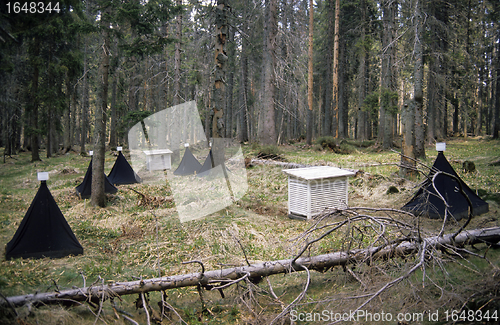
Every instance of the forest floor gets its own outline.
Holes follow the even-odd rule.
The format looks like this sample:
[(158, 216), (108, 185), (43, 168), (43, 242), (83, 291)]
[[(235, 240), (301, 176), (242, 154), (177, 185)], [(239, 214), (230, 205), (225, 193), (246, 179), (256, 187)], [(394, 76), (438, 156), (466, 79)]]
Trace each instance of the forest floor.
[[(207, 271), (229, 266), (246, 264), (242, 246), (250, 263), (292, 258), (300, 248), (294, 239), (310, 227), (312, 222), (290, 219), (287, 215), (287, 177), (279, 166), (259, 165), (248, 168), (248, 193), (236, 203), (218, 212), (198, 220), (180, 223), (174, 203), (161, 203), (162, 199), (171, 195), (169, 187), (144, 183), (121, 186), (116, 194), (108, 196), (107, 208), (97, 208), (76, 195), (75, 188), (83, 179), (90, 159), (74, 152), (33, 163), (29, 152), (23, 152), (0, 163), (0, 294), (8, 296), (51, 291), (110, 281), (118, 282), (172, 275), (199, 272), (199, 265), (181, 263), (196, 260), (202, 261)], [(499, 282), (500, 250), (479, 245), (472, 250), (479, 256), (464, 256), (462, 260), (441, 258), (442, 265), (427, 268), (425, 275), (420, 270), (364, 307), (368, 312), (426, 316), (421, 320), (411, 319), (408, 323), (446, 323), (445, 314), (466, 306), (472, 310), (491, 307), (500, 313)], [(277, 154), (288, 162), (319, 165), (323, 164), (363, 171), (349, 180), (349, 206), (400, 208), (413, 196), (421, 178), (410, 181), (398, 177), (400, 156), (395, 152), (381, 150), (372, 143), (345, 141), (340, 146), (342, 153), (299, 142), (278, 147)], [(216, 291), (204, 291), (205, 312), (197, 288), (182, 288), (167, 290), (167, 301), (188, 324), (267, 324), (282, 311), (281, 303), (290, 304), (303, 289), (306, 276), (305, 271), (272, 277), (257, 284), (234, 285), (224, 291), (225, 299)], [(40, 171), (49, 171), (50, 178), (47, 184), (59, 207), (84, 249), (84, 255), (55, 259), (25, 259), (5, 260), (5, 244), (10, 241), (26, 212), (39, 186), (36, 174)], [(311, 272), (311, 283), (305, 297), (295, 309), (293, 315), (325, 312), (341, 313), (354, 309), (361, 304), (365, 295), (401, 273), (413, 259), (408, 256), (371, 265), (358, 265), (353, 274), (340, 267), (323, 273)], [(489, 203), (489, 212), (474, 218), (467, 229), (500, 226), (500, 141), (484, 138), (448, 139), (445, 155), (462, 179)], [(36, 308), (18, 307), (17, 312), (25, 324), (93, 324), (99, 311), (87, 305), (72, 307), (48, 306)], [(148, 323), (143, 308), (136, 308), (136, 295), (123, 297), (114, 301), (123, 312), (140, 324)], [(342, 250), (342, 233), (334, 233), (312, 248), (308, 254), (315, 255)], [(96, 324), (131, 324), (121, 314), (114, 311), (110, 303), (104, 303)], [(437, 234), (441, 226), (440, 220), (421, 219), (420, 227)], [(256, 145), (243, 145), (244, 157), (255, 158), (262, 148)], [(424, 163), (431, 166), (436, 156), (434, 146), (428, 146)], [(462, 162), (466, 160), (474, 162), (477, 170), (469, 174), (462, 171)], [(107, 151), (104, 171), (109, 172), (116, 157)], [(330, 323), (293, 319), (292, 314), (283, 321), (301, 324)], [(161, 297), (157, 292), (148, 295), (154, 309)], [(1, 310), (0, 323), (8, 321), (11, 310)], [(448, 233), (459, 228), (459, 224), (451, 222), (445, 228)], [(163, 324), (180, 321), (174, 313), (170, 313), (171, 320), (164, 319)], [(131, 188), (153, 199), (146, 203)], [(253, 300), (243, 293), (252, 285)], [(432, 315), (439, 312), (439, 322), (433, 322)], [(273, 287), (278, 300), (270, 293), (269, 284)], [(396, 193), (388, 194), (389, 187), (398, 189)], [(366, 319), (357, 323), (378, 323)], [(479, 258), (486, 253), (488, 259)]]

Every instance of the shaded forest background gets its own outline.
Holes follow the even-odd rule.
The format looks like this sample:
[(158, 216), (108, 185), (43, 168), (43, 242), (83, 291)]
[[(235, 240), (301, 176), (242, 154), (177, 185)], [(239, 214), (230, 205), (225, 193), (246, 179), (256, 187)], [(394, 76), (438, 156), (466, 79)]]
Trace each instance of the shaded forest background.
[[(34, 12), (21, 1), (16, 14), (12, 2), (1, 6), (0, 40), (1, 128), (0, 146), (5, 148), (4, 157), (22, 150), (31, 150), (33, 160), (40, 160), (39, 148), (45, 148), (47, 158), (59, 152), (92, 149), (99, 132), (103, 132), (107, 146), (126, 145), (128, 128), (150, 114), (187, 100), (196, 100), (209, 137), (218, 85), (223, 84), (223, 134), (240, 140), (272, 144), (329, 136), (338, 138), (377, 139), (383, 149), (402, 144), (407, 155), (419, 157), (425, 156), (424, 145), (450, 136), (487, 135), (499, 137), (500, 85), (500, 3), (496, 0), (462, 0), (438, 1), (416, 0), (384, 1), (360, 0), (264, 0), (175, 1), (65, 0), (57, 2), (59, 11)], [(224, 34), (223, 55), (214, 59), (214, 49)], [(42, 1), (47, 5), (54, 7), (56, 2)], [(99, 126), (100, 113), (105, 127)]]

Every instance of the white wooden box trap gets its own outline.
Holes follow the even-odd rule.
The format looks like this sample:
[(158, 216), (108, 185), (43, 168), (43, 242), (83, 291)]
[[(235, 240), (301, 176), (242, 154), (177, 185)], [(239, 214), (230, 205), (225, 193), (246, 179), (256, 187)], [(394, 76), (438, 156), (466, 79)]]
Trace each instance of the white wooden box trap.
[(327, 208), (343, 208), (348, 206), (348, 177), (356, 173), (335, 167), (325, 166), (314, 167), (291, 169), (286, 169), (282, 171), (288, 175), (288, 211), (289, 217), (307, 218), (308, 219), (323, 212)]
[(156, 170), (163, 170), (171, 168), (171, 157), (172, 151), (168, 149), (163, 149), (159, 150), (154, 150), (144, 151), (146, 158), (146, 166), (149, 171)]

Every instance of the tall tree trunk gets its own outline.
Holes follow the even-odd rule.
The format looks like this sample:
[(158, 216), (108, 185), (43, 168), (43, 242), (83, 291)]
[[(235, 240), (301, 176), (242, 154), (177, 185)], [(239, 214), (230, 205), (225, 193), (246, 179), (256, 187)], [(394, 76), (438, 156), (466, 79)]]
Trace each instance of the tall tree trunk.
[[(333, 57), (334, 49), (333, 42), (329, 41), (327, 45), (326, 61), (325, 84), (325, 96), (324, 109), (325, 113), (324, 117), (323, 134), (324, 136), (331, 135), (332, 116), (333, 78)], [(335, 10), (334, 0), (327, 0), (327, 17), (328, 21), (327, 38), (329, 40), (334, 39), (335, 35), (335, 20), (334, 22), (335, 13), (334, 8)]]
[(108, 80), (110, 57), (110, 33), (109, 29), (110, 25), (109, 21), (111, 12), (109, 5), (102, 11), (101, 24), (103, 39), (104, 43), (102, 49), (102, 60), (99, 70), (101, 94), (101, 105), (95, 110), (94, 149), (94, 154), (92, 164), (91, 204), (94, 206), (105, 207), (106, 205), (104, 164), (105, 160), (106, 118), (108, 90)]
[(258, 138), (260, 143), (265, 144), (276, 144), (277, 139), (276, 135), (275, 120), (275, 79), (274, 70), (276, 63), (275, 51), (277, 31), (277, 22), (276, 18), (277, 12), (277, 0), (269, 0), (266, 8), (267, 18), (266, 46), (267, 55), (265, 56), (264, 69), (265, 74), (264, 83), (265, 90), (264, 93), (262, 118), (262, 122), (258, 129)]
[(333, 78), (332, 85), (333, 83), (332, 92), (332, 111), (333, 115), (332, 132), (334, 137), (338, 138), (339, 134), (338, 124), (339, 122), (338, 118), (339, 102), (339, 45), (340, 23), (340, 0), (336, 0), (335, 5), (335, 15), (334, 38), (333, 61)]
[(67, 76), (66, 81), (67, 101), (66, 106), (63, 112), (63, 126), (64, 130), (63, 137), (63, 151), (62, 149), (63, 154), (67, 152), (71, 149), (71, 112), (73, 93), (73, 88), (69, 77)]
[[(435, 137), (435, 132), (437, 123), (436, 119), (437, 115), (437, 108), (438, 84), (436, 80), (438, 76), (437, 77), (436, 57), (430, 57), (430, 61), (428, 64), (429, 67), (428, 72), (429, 76), (427, 79), (427, 133), (426, 135), (427, 139), (427, 143), (433, 143)], [(435, 48), (433, 52), (437, 50)]]
[[(176, 37), (174, 57), (174, 84), (173, 86), (174, 90), (173, 105), (177, 105), (181, 103), (180, 87), (180, 83), (181, 75), (180, 77), (181, 61), (181, 50), (182, 28), (182, 14), (179, 14), (176, 18)], [(182, 0), (177, 0), (176, 3), (178, 6), (182, 6)]]
[(423, 27), (421, 9), (421, 0), (415, 0), (415, 39), (414, 46), (415, 58), (414, 77), (415, 81), (414, 88), (415, 112), (415, 121), (414, 132), (415, 136), (414, 149), (415, 158), (425, 158), (425, 139), (423, 117), (423, 74), (424, 70), (423, 61), (423, 50), (422, 46), (423, 38)]
[(212, 138), (221, 138), (225, 136), (224, 124), (223, 120), (224, 114), (224, 108), (226, 103), (225, 98), (225, 80), (226, 64), (228, 59), (226, 49), (226, 45), (228, 34), (227, 16), (228, 4), (228, 0), (217, 0), (216, 17), (216, 37), (215, 52), (214, 56), (216, 65), (214, 81), (212, 93), (213, 116), (212, 121)]
[(30, 99), (28, 105), (28, 110), (30, 117), (30, 126), (29, 130), (30, 134), (30, 141), (32, 157), (31, 161), (40, 161), (39, 150), (39, 140), (38, 133), (39, 135), (38, 124), (38, 109), (39, 101), (38, 96), (39, 74), (39, 66), (37, 58), (40, 54), (40, 38), (35, 36), (32, 52), (33, 72), (32, 76), (32, 80), (30, 92)]
[(226, 133), (225, 137), (229, 138), (233, 138), (233, 96), (234, 82), (235, 60), (235, 54), (234, 31), (234, 27), (228, 26), (229, 39), (228, 48), (228, 68), (227, 83), (226, 106)]
[(117, 147), (118, 143), (117, 134), (116, 127), (117, 129), (117, 109), (116, 105), (117, 89), (117, 85), (119, 69), (114, 69), (113, 75), (111, 99), (110, 107), (111, 111), (110, 128), (109, 147), (113, 148)]
[(312, 117), (313, 113), (313, 42), (314, 20), (314, 11), (313, 0), (309, 0), (309, 18), (308, 55), (308, 105), (307, 120), (306, 141), (309, 146), (312, 142), (312, 137), (313, 121)]
[(402, 112), (401, 116), (402, 126), (402, 151), (400, 172), (400, 176), (406, 178), (411, 178), (417, 174), (415, 170), (416, 164), (414, 159), (414, 128), (415, 124), (414, 119), (415, 106), (416, 102), (415, 101), (409, 100), (403, 104)]
[(500, 131), (500, 26), (498, 26), (496, 44), (497, 48), (496, 55), (496, 78), (495, 82), (496, 86), (495, 95), (495, 102), (493, 110), (493, 118), (492, 135), (494, 139), (498, 139), (500, 135), (499, 133)]
[[(247, 98), (248, 90), (247, 81), (248, 77), (247, 64), (247, 40), (244, 36), (242, 39), (242, 46), (240, 60), (241, 77), (240, 84), (240, 92), (239, 125), (239, 138), (240, 142), (245, 142), (249, 140), (248, 129), (248, 104)], [(247, 30), (247, 25), (245, 20), (243, 23), (243, 31), (246, 32)]]
[(358, 139), (365, 140), (368, 138), (367, 129), (367, 112), (363, 111), (364, 102), (367, 92), (368, 68), (369, 63), (368, 60), (368, 45), (364, 42), (366, 42), (366, 7), (365, 0), (361, 0), (360, 7), (362, 17), (361, 18), (361, 34), (360, 39), (362, 44), (361, 51), (359, 58), (358, 92), (358, 109), (357, 114), (356, 137)]
[(383, 48), (381, 74), (381, 89), (379, 133), (379, 141), (381, 141), (383, 149), (387, 149), (392, 147), (393, 135), (393, 118), (392, 107), (394, 103), (392, 99), (389, 99), (390, 95), (394, 89), (392, 68), (394, 55), (393, 34), (396, 3), (393, 1), (388, 0), (382, 2), (383, 10), (383, 24), (382, 47)]
[(87, 124), (88, 116), (87, 116), (89, 109), (89, 97), (88, 74), (88, 63), (89, 59), (88, 57), (87, 48), (88, 38), (84, 36), (84, 64), (83, 87), (82, 93), (83, 99), (81, 104), (80, 121), (80, 152), (85, 154), (85, 148), (87, 137)]
[(453, 108), (453, 134), (454, 136), (458, 135), (459, 129), (459, 102), (458, 98), (457, 93), (456, 91), (453, 91), (453, 97), (451, 100), (451, 101)]
[(349, 137), (348, 120), (349, 96), (348, 92), (350, 88), (350, 81), (347, 75), (346, 70), (348, 66), (348, 61), (346, 55), (346, 43), (343, 39), (338, 46), (340, 46), (339, 51), (339, 85), (338, 89), (339, 97), (338, 104), (339, 102), (338, 111), (338, 134), (339, 138), (344, 138)]
[(117, 89), (120, 70), (120, 56), (118, 42), (114, 41), (113, 51), (116, 55), (116, 60), (112, 67), (112, 79), (113, 77), (112, 86), (112, 90), (110, 108), (111, 109), (109, 145), (111, 148), (115, 148), (118, 144), (117, 131), (117, 118), (118, 120), (117, 111)]

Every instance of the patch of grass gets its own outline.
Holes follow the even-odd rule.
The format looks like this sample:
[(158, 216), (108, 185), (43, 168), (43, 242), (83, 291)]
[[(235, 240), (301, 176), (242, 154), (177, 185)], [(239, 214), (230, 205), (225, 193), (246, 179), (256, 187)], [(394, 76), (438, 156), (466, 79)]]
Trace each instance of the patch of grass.
[[(200, 272), (199, 264), (180, 264), (185, 261), (201, 260), (207, 270), (221, 269), (221, 265), (246, 265), (239, 241), (245, 250), (251, 263), (292, 257), (299, 247), (290, 241), (311, 226), (311, 222), (292, 220), (287, 217), (287, 177), (280, 167), (260, 165), (248, 170), (248, 191), (245, 196), (230, 207), (199, 220), (181, 223), (172, 204), (154, 208), (138, 206), (138, 196), (126, 186), (119, 187), (119, 193), (108, 197), (108, 206), (103, 209), (94, 208), (74, 195), (74, 188), (85, 172), (90, 159), (73, 153), (48, 159), (38, 163), (30, 163), (30, 153), (22, 153), (0, 167), (0, 253), (4, 254), (4, 246), (11, 239), (37, 190), (36, 171), (50, 171), (49, 188), (65, 217), (84, 248), (84, 256), (56, 259), (0, 261), (0, 292), (6, 296), (54, 290), (53, 279), (61, 289), (82, 286), (84, 276), (88, 285), (101, 278), (105, 280), (126, 281), (149, 277)], [(266, 148), (253, 144), (242, 147), (245, 154), (254, 156), (261, 151), (279, 156), (290, 162), (339, 166), (364, 171), (349, 180), (349, 205), (398, 208), (413, 195), (415, 183), (397, 178), (399, 155), (391, 151), (380, 151), (373, 143), (348, 140), (339, 144), (350, 150), (350, 154), (339, 154), (329, 150), (318, 151), (301, 143), (276, 147)], [(481, 139), (450, 139), (446, 155), (462, 178), (473, 188), (479, 188), (482, 196), (490, 201), (490, 213), (473, 219), (469, 228), (499, 226), (500, 222), (494, 211), (499, 208), (500, 176), (498, 167), (488, 165), (500, 156), (500, 141)], [(360, 299), (337, 300), (372, 288), (402, 273), (409, 259), (390, 260), (385, 264), (374, 267), (360, 265), (353, 269), (369, 288), (364, 287), (342, 268), (335, 268), (324, 273), (311, 272), (311, 282), (308, 299), (325, 300), (323, 308), (340, 311), (360, 303)], [(217, 291), (204, 291), (206, 303), (212, 314), (203, 313), (196, 288), (182, 288), (168, 291), (168, 302), (178, 309), (188, 323), (251, 323), (254, 316), (238, 298), (249, 287), (245, 282), (239, 287), (234, 286), (224, 291), (226, 298), (222, 299)], [(414, 289), (421, 287), (422, 273), (366, 308), (422, 311), (424, 307), (411, 296), (414, 292), (436, 302), (436, 291), (429, 285), (425, 292)], [(50, 324), (54, 322), (84, 324), (95, 321), (95, 316), (84, 307), (60, 311), (57, 306), (37, 311), (27, 320), (31, 323)], [(454, 279), (445, 278), (439, 267), (433, 266), (433, 276), (440, 285), (452, 283), (455, 289), (462, 282), (480, 281), (488, 270), (487, 265), (475, 267), (481, 260), (464, 261), (469, 268), (458, 268), (450, 262), (444, 266)], [(353, 228), (346, 242), (343, 233), (328, 237), (312, 247), (308, 254), (329, 253), (348, 247), (361, 247), (369, 238)], [(275, 292), (286, 304), (292, 302), (303, 289), (305, 276), (305, 272), (269, 278)], [(270, 320), (283, 309), (270, 294), (265, 280), (253, 287), (264, 310), (252, 305), (262, 318)], [(169, 186), (143, 183), (129, 186), (148, 195), (158, 197), (172, 196)], [(140, 323), (147, 323), (134, 307), (135, 295), (117, 303)], [(478, 172), (463, 175), (454, 160), (473, 160)], [(107, 323), (125, 323), (116, 319), (110, 305), (106, 303), (102, 312)], [(440, 220), (421, 220), (424, 229), (440, 229)], [(499, 251), (491, 249), (488, 254), (493, 263), (499, 264)], [(436, 153), (428, 146), (426, 164), (432, 165)], [(305, 302), (298, 310), (317, 311), (318, 306)], [(156, 292), (149, 295), (153, 306), (162, 299)], [(114, 156), (107, 156), (105, 171), (109, 171), (114, 161)], [(386, 190), (393, 185), (399, 192), (387, 196)], [(51, 309), (58, 317), (44, 319)], [(442, 301), (443, 309), (455, 306)], [(411, 301), (403, 307), (402, 301)], [(462, 294), (467, 294), (471, 284)], [(68, 172), (69, 167), (77, 172)], [(454, 229), (451, 224), (446, 230)]]

